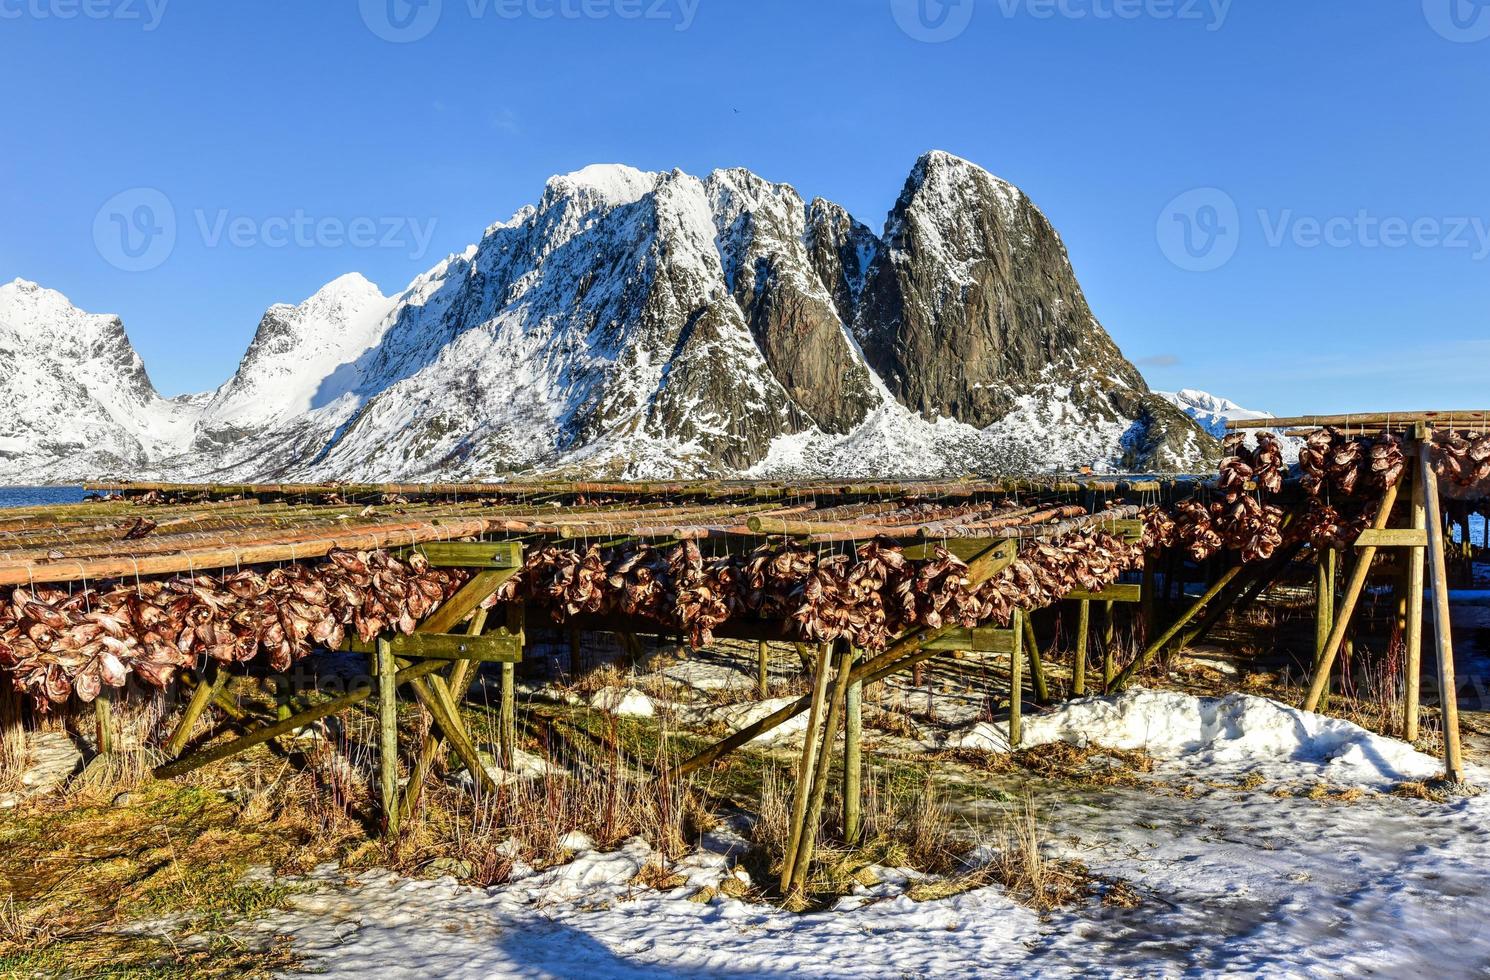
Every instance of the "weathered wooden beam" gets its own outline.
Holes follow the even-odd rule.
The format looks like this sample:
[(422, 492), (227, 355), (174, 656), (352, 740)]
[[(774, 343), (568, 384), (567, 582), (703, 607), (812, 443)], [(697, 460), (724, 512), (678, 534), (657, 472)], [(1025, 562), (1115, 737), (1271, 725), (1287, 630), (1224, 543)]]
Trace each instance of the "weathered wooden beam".
[(829, 697), (827, 715), (823, 728), (822, 742), (811, 783), (811, 794), (798, 845), (799, 852), (793, 867), (793, 877), (786, 897), (801, 896), (814, 852), (819, 824), (828, 782), (833, 748), (844, 705), (853, 663), (853, 649), (845, 644), (839, 660), (833, 690)]
[[(375, 692), (374, 686), (367, 686), (314, 706), (291, 717), (256, 729), (231, 742), (223, 744), (157, 768), (153, 774), (158, 778), (173, 778), (214, 762), (240, 753), (279, 736), (304, 727), (320, 719), (347, 709), (371, 698)], [(413, 677), (421, 677), (442, 667), (441, 661), (427, 661), (398, 673), (398, 683), (405, 683)]]
[(991, 627), (964, 628), (954, 627), (936, 637), (922, 643), (919, 648), (924, 651), (964, 651), (1000, 654), (1011, 654), (1014, 648), (1014, 638), (1011, 630)]
[[(844, 803), (843, 822), (845, 842), (852, 846), (858, 842), (862, 827), (862, 702), (863, 682), (850, 679), (845, 697), (845, 731), (843, 795)], [(854, 651), (856, 658), (859, 651)]]
[[(522, 646), (517, 638), (505, 633), (492, 633), (481, 635), (416, 632), (412, 634), (396, 634), (389, 641), (395, 655), (402, 658), (454, 660), (466, 660), (497, 663), (506, 662), (516, 663), (522, 659)], [(375, 652), (378, 640), (368, 643), (354, 638), (349, 640), (344, 648), (356, 652)]]
[[(1404, 741), (1414, 743), (1419, 736), (1421, 688), (1421, 662), (1423, 631), (1424, 593), (1427, 554), (1426, 549), (1415, 549), (1407, 555), (1407, 571), (1405, 584), (1404, 677)], [(1427, 515), (1424, 480), (1413, 472), (1410, 502), (1412, 527), (1427, 533)]]
[(397, 670), (391, 646), (386, 639), (378, 639), (375, 663), (379, 693), (379, 729), (378, 785), (384, 820), (385, 832), (396, 835), (399, 826), (398, 791), (398, 769)]
[(1015, 609), (1011, 623), (1011, 632), (1013, 636), (1013, 647), (1010, 663), (1010, 683), (1008, 737), (1009, 747), (1011, 752), (1018, 748), (1022, 739), (1022, 705), (1023, 693), (1022, 664), (1023, 622), (1025, 615), (1022, 611)]
[(1464, 779), (1458, 710), (1458, 699), (1450, 616), (1449, 591), (1445, 552), (1447, 544), (1444, 538), (1438, 479), (1432, 464), (1429, 440), (1421, 439), (1418, 445), (1419, 475), (1422, 481), (1426, 516), (1426, 531), (1429, 539), (1427, 564), (1433, 599), (1435, 645), (1437, 657), (1445, 768), (1445, 779), (1450, 783), (1462, 783)]
[(1033, 691), (1037, 704), (1044, 706), (1050, 703), (1049, 689), (1046, 681), (1040, 649), (1033, 625), (1033, 615), (1027, 611), (1023, 616), (1024, 634), (1024, 642), (1027, 648)]
[(1120, 691), (1165, 648), (1174, 637), (1229, 585), (1241, 572), (1244, 566), (1238, 565), (1229, 569), (1174, 623), (1147, 647), (1136, 659), (1115, 676), (1110, 687)]
[(519, 542), (508, 540), (491, 542), (469, 542), (447, 541), (425, 543), (416, 546), (415, 551), (422, 555), (434, 566), (490, 570), (503, 569), (519, 569), (522, 564), (522, 547)]
[(1142, 599), (1142, 585), (1137, 583), (1127, 584), (1112, 584), (1096, 591), (1077, 590), (1065, 595), (1062, 601), (1078, 601), (1083, 602), (1094, 601), (1133, 603), (1140, 603)]
[(1088, 635), (1090, 628), (1090, 600), (1083, 600), (1079, 602), (1077, 633), (1072, 675), (1072, 696), (1080, 697), (1084, 695), (1088, 652)]
[(1408, 528), (1384, 528), (1382, 529), (1368, 529), (1362, 532), (1355, 542), (1355, 548), (1371, 547), (1380, 548), (1426, 548), (1428, 541), (1426, 529)]
[(824, 706), (829, 680), (829, 646), (823, 643), (818, 649), (813, 691), (810, 697), (810, 707), (807, 727), (797, 771), (788, 845), (784, 853), (779, 885), (781, 893), (788, 894), (794, 880), (795, 864), (803, 832), (816, 760), (818, 723)]
[(464, 620), (508, 579), (515, 573), (515, 569), (499, 569), (478, 572), (449, 599), (419, 625), (419, 632), (447, 633)]
[(199, 679), (183, 712), (182, 717), (163, 747), (164, 754), (170, 759), (178, 757), (184, 749), (193, 728), (203, 712), (222, 689), (228, 678), (228, 672), (224, 670), (214, 661), (209, 668), (211, 675), (210, 681), (204, 677)]
[[(1313, 711), (1317, 710), (1324, 693), (1334, 661), (1344, 640), (1357, 603), (1365, 586), (1377, 549), (1369, 546), (1361, 549), (1337, 611), (1334, 626), (1319, 657), (1304, 705), (1305, 710)], [(1394, 484), (1383, 496), (1371, 525), (1375, 529), (1385, 528), (1397, 499), (1399, 484)]]

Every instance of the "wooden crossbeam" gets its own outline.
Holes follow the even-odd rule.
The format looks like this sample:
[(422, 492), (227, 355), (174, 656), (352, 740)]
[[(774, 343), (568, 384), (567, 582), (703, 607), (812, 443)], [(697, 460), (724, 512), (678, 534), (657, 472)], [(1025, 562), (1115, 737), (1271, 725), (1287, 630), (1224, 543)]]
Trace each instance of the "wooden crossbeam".
[(1428, 543), (1428, 535), (1426, 529), (1408, 528), (1373, 528), (1363, 531), (1354, 543), (1355, 548), (1425, 548)]
[[(421, 659), (430, 658), (454, 661), (466, 660), (479, 662), (516, 663), (522, 661), (522, 646), (520, 638), (504, 631), (480, 635), (417, 632), (412, 634), (396, 634), (389, 640), (394, 656)], [(343, 650), (370, 654), (376, 651), (376, 641), (368, 642), (350, 637)]]
[(1066, 601), (1097, 601), (1131, 603), (1138, 603), (1142, 601), (1142, 584), (1111, 584), (1098, 591), (1077, 590), (1067, 594), (1062, 598)]
[(431, 542), (416, 546), (415, 550), (436, 567), (454, 567), (476, 569), (518, 569), (522, 563), (522, 548), (520, 542), (509, 540), (491, 542)]

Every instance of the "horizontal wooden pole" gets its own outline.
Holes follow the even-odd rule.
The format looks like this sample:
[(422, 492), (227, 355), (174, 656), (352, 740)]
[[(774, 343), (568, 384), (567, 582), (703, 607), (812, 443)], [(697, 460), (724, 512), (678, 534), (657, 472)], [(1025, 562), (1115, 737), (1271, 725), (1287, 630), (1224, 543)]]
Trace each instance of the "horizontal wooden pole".
[(1069, 600), (1107, 601), (1127, 603), (1136, 603), (1142, 601), (1142, 586), (1138, 584), (1114, 584), (1097, 591), (1077, 590), (1066, 594), (1063, 598)]
[(954, 628), (921, 644), (920, 649), (930, 651), (962, 651), (1001, 654), (1012, 654), (1015, 648), (1013, 630), (987, 627), (974, 628)]
[(1385, 528), (1381, 529), (1368, 529), (1362, 532), (1355, 542), (1357, 548), (1371, 547), (1378, 548), (1422, 548), (1428, 545), (1428, 532), (1424, 529), (1408, 529)]
[[(390, 640), (394, 656), (417, 659), (466, 660), (480, 662), (518, 663), (522, 658), (522, 646), (520, 638), (504, 632), (495, 632), (479, 635), (416, 632), (412, 634), (397, 634)], [(347, 651), (362, 653), (376, 652), (376, 641), (366, 642), (359, 639), (351, 639), (344, 647)]]
[(434, 566), (491, 569), (518, 569), (522, 563), (522, 548), (520, 542), (504, 540), (492, 542), (432, 542), (416, 546), (415, 551), (422, 555)]

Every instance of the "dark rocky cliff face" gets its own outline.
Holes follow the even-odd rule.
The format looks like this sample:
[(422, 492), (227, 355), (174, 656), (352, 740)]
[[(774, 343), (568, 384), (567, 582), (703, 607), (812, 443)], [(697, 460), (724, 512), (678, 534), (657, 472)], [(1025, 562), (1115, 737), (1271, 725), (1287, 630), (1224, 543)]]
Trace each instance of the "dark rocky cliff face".
[(1021, 191), (971, 164), (943, 153), (930, 153), (918, 161), (888, 219), (885, 238), (869, 273), (864, 297), (855, 312), (855, 330), (870, 363), (902, 403), (928, 418), (948, 416), (978, 427), (991, 425), (1013, 411), (1019, 398), (1057, 389), (1070, 390), (1072, 400), (1096, 419), (1132, 419), (1140, 423), (1126, 462), (1143, 468), (1163, 463), (1165, 452), (1180, 453), (1189, 442), (1205, 446), (1179, 412), (1152, 392), (1089, 310), (1062, 241), (1044, 216)]

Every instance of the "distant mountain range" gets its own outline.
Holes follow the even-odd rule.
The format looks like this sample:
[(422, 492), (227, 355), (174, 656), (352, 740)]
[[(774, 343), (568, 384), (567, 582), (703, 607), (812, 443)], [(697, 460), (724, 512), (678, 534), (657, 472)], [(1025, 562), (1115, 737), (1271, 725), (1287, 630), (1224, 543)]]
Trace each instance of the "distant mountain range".
[(535, 473), (635, 478), (740, 475), (900, 476), (1067, 470), (1192, 470), (1212, 463), (1218, 449), (1195, 405), (1153, 393), (1089, 310), (1058, 234), (1023, 192), (965, 160), (934, 151), (918, 160), (878, 236), (839, 206), (735, 168), (697, 177), (600, 165), (549, 180), (540, 199), (389, 298), (356, 273), (338, 278), (301, 304), (268, 309), (234, 376), (215, 391), (172, 399), (159, 397), (117, 317), (84, 313), (56, 292), (19, 279), (0, 288), (0, 391), (17, 411), (0, 440), (0, 484), (118, 476), (192, 480), (493, 478)]

